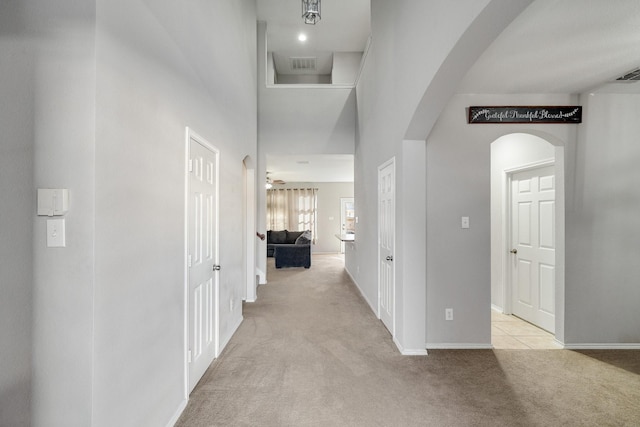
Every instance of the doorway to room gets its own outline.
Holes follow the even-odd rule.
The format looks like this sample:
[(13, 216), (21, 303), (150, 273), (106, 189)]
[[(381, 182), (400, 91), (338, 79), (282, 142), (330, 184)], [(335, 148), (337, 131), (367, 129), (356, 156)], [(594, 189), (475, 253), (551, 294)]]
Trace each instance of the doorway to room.
[(562, 249), (564, 245), (564, 153), (562, 145), (554, 145), (547, 140), (532, 134), (517, 133), (503, 136), (492, 143), (491, 148), (491, 285), (492, 343), (495, 348), (559, 348), (555, 339), (557, 331), (556, 325), (563, 325), (564, 301), (564, 258)]
[[(276, 255), (274, 250), (269, 247), (277, 242), (269, 240), (274, 237), (273, 231), (301, 232), (309, 229), (311, 233), (311, 254), (340, 254), (342, 250), (342, 241), (341, 236), (344, 232), (343, 225), (353, 231), (355, 222), (354, 189), (354, 162), (352, 154), (266, 154), (265, 159), (266, 189), (261, 197), (264, 202), (259, 201), (258, 212), (258, 224), (263, 221), (263, 226), (257, 229), (264, 230), (266, 237), (265, 259), (258, 261), (264, 263), (266, 272), (266, 263)], [(298, 212), (298, 207), (306, 207), (308, 203), (279, 203), (278, 192), (297, 193), (313, 191), (312, 211)], [(351, 204), (344, 209), (349, 208), (344, 223), (343, 200), (351, 200)], [(313, 217), (313, 227), (306, 221)]]
[(353, 197), (340, 197), (341, 233), (341, 248), (340, 253), (344, 255), (345, 249), (345, 242), (351, 240), (355, 235), (355, 202)]

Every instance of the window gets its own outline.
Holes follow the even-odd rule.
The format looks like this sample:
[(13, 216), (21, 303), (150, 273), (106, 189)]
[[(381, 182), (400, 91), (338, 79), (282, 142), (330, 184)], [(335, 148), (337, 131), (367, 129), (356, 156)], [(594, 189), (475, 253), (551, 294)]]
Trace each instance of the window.
[(282, 230), (299, 231), (310, 230), (312, 233), (312, 240), (315, 244), (316, 232), (317, 189), (308, 188), (306, 189), (273, 189), (267, 190), (267, 229), (272, 230)]

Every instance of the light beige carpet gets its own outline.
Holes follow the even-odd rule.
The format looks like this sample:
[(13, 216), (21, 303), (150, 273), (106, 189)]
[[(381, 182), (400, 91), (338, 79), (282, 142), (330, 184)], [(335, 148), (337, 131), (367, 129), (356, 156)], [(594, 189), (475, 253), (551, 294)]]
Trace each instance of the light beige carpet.
[(259, 288), (257, 303), (244, 305), (244, 322), (223, 353), (211, 366), (192, 394), (188, 405), (177, 425), (182, 426), (640, 426), (640, 351), (498, 350), (440, 350), (423, 357), (400, 356), (383, 324), (375, 317), (343, 270), (342, 260), (335, 255), (313, 256), (312, 268), (273, 269), (273, 260), (269, 259), (268, 284)]

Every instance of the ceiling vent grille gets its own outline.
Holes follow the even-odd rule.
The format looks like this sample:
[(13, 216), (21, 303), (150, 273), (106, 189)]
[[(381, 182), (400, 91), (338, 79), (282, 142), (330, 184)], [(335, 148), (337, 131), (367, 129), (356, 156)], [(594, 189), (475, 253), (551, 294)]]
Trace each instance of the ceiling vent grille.
[(616, 79), (618, 81), (640, 81), (640, 68), (638, 68)]
[(316, 57), (290, 57), (290, 65), (292, 70), (297, 71), (314, 71), (316, 68)]

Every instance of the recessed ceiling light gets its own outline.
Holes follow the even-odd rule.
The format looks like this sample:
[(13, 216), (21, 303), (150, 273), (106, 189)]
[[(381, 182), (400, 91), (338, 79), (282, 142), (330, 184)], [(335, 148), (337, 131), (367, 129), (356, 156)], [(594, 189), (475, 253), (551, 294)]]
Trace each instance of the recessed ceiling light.
[(305, 42), (307, 39), (307, 38), (306, 34), (302, 33), (301, 32), (298, 36), (298, 40), (301, 42)]

